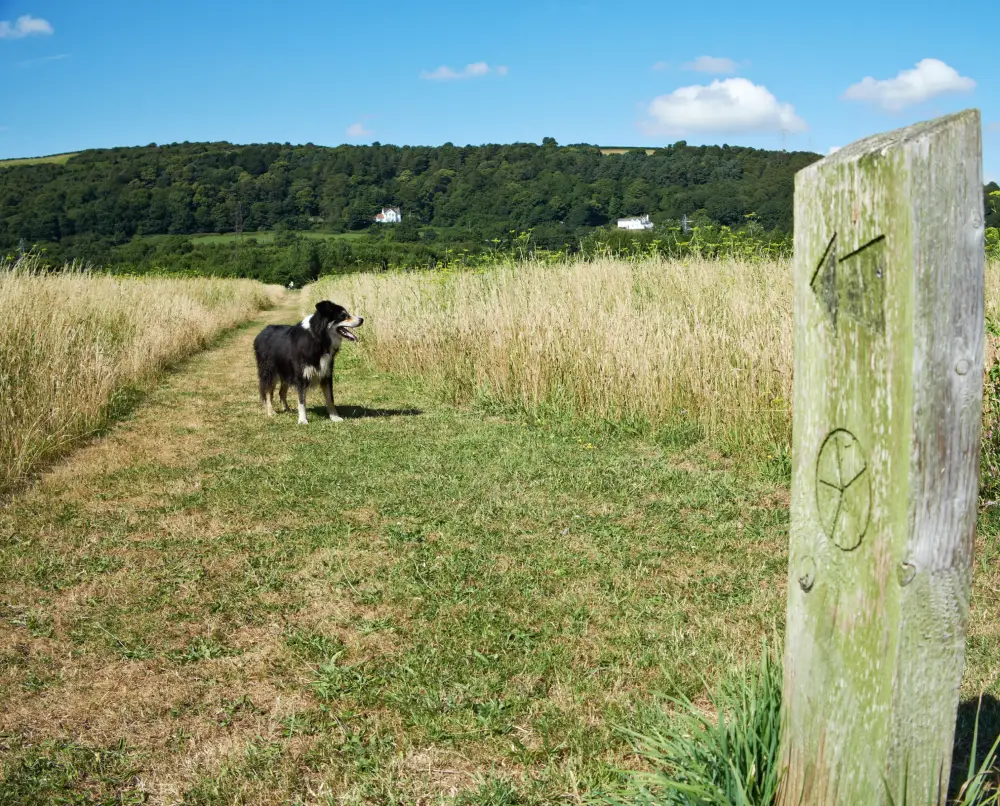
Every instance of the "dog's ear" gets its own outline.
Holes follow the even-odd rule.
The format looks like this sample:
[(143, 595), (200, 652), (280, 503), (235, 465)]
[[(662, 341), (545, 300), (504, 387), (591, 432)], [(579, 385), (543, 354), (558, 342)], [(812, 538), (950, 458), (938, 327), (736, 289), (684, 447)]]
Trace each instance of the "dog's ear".
[(335, 312), (335, 306), (328, 300), (322, 300), (316, 304), (315, 310), (310, 323), (310, 328), (317, 337), (320, 337), (322, 333), (329, 325), (334, 318)]

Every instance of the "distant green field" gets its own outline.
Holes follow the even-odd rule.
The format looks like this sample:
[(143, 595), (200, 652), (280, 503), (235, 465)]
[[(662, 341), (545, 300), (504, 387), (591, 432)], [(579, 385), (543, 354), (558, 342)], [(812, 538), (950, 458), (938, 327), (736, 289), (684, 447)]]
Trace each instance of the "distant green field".
[[(364, 237), (365, 232), (331, 233), (312, 231), (295, 231), (294, 234), (300, 237), (322, 240), (331, 239), (355, 239)], [(236, 237), (235, 233), (223, 233), (221, 234), (206, 234), (190, 236), (193, 244), (216, 244), (231, 243)], [(253, 238), (259, 243), (272, 243), (276, 234), (270, 230), (261, 232), (244, 232), (241, 236), (245, 239)]]
[(0, 160), (0, 168), (9, 167), (20, 165), (49, 163), (58, 164), (65, 164), (71, 157), (76, 156), (78, 152), (41, 157)]
[(602, 155), (624, 154), (630, 151), (643, 151), (648, 155), (652, 155), (656, 150), (655, 148), (633, 147), (601, 147), (600, 151)]

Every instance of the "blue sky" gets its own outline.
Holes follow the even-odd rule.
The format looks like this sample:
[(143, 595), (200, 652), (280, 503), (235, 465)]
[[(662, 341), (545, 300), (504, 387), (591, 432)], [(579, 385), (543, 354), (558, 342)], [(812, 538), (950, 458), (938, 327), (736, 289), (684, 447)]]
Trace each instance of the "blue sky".
[(680, 140), (826, 152), (863, 136), (969, 106), (983, 110), (986, 177), (1000, 180), (1000, 85), (993, 14), (984, 0), (942, 6), (928, 2), (755, 3), (671, 4), (541, 0), (486, 4), (464, 2), (378, 3), (201, 0), (81, 2), (77, 0), (0, 0), (0, 158), (41, 155), (104, 146), (193, 141), (434, 144), (555, 140), (613, 145), (660, 145)]

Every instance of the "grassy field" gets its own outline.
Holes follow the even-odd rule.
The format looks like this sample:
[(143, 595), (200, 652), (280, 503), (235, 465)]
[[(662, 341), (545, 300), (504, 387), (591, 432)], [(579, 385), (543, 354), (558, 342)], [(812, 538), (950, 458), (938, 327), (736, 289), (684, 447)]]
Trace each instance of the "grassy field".
[(39, 461), (63, 451), (81, 437), (103, 426), (115, 411), (126, 405), (165, 368), (207, 345), (218, 332), (247, 319), (272, 302), (265, 287), (255, 282), (199, 279), (122, 279), (76, 271), (55, 274), (42, 273), (33, 257), (13, 263), (0, 260), (0, 318), (5, 323), (0, 338), (0, 488), (0, 492), (23, 477)]
[[(749, 449), (758, 457), (780, 458), (790, 440), (792, 372), (792, 293), (789, 263), (655, 259), (634, 261), (602, 260), (555, 266), (529, 264), (477, 273), (358, 274), (326, 279), (305, 289), (311, 302), (328, 296), (370, 317), (365, 353), (379, 370), (428, 379), (452, 401), (517, 410), (530, 416), (595, 417), (643, 430), (697, 427), (727, 454)], [(1000, 263), (987, 266), (987, 313), (1000, 318)]]
[[(504, 418), (444, 405), (414, 384), (369, 370), (353, 350), (343, 357), (336, 388), (344, 424), (323, 420), (314, 393), (312, 426), (298, 427), (292, 414), (266, 421), (255, 398), (249, 330), (189, 362), (120, 427), (59, 465), (0, 511), (0, 750), (0, 802), (41, 802), (72, 790), (134, 798), (146, 791), (154, 803), (546, 803), (577, 799), (631, 759), (628, 743), (613, 726), (642, 724), (653, 709), (651, 692), (701, 694), (706, 680), (753, 654), (781, 617), (787, 497), (780, 480), (745, 479), (682, 433), (645, 441), (579, 425)], [(268, 319), (293, 320), (299, 312), (285, 309)]]
[(605, 155), (620, 154), (625, 154), (631, 151), (644, 151), (647, 155), (651, 155), (655, 153), (656, 149), (652, 148), (634, 147), (601, 147), (600, 150), (601, 154)]
[(356, 275), (326, 280), (306, 289), (312, 300), (329, 296), (370, 316), (365, 352), (380, 370), (429, 378), (453, 400), (516, 408), (531, 415), (594, 416), (641, 428), (698, 427), (721, 443), (741, 446), (751, 443), (773, 452), (786, 444), (790, 422), (792, 322), (790, 268), (784, 263), (697, 262), (604, 260), (560, 266), (530, 264), (475, 274), (414, 273), (403, 275)]
[(48, 163), (57, 164), (64, 164), (72, 157), (76, 156), (78, 152), (41, 157), (31, 158), (23, 158), (0, 160), (0, 169), (19, 165), (24, 165)]
[[(319, 240), (340, 239), (350, 240), (364, 237), (366, 233), (361, 232), (332, 233), (313, 231), (295, 231), (294, 234), (300, 237)], [(235, 233), (222, 233), (220, 234), (207, 234), (191, 236), (191, 242), (195, 244), (218, 244), (232, 243), (236, 238)], [(241, 237), (245, 239), (254, 238), (261, 244), (273, 243), (276, 234), (270, 230), (262, 232), (244, 232)]]
[[(265, 419), (257, 400), (250, 343), (263, 322), (295, 322), (310, 306), (309, 291), (184, 364), (117, 427), (55, 466), (0, 510), (0, 803), (96, 802), (174, 804), (439, 804), (499, 806), (582, 802), (639, 763), (624, 732), (662, 722), (664, 696), (685, 695), (706, 706), (706, 691), (727, 671), (753, 658), (783, 624), (788, 512), (787, 463), (736, 464), (714, 448), (721, 425), (701, 413), (699, 400), (768, 399), (735, 379), (679, 391), (694, 409), (629, 409), (624, 428), (607, 390), (634, 396), (625, 374), (598, 351), (604, 333), (621, 363), (633, 352), (668, 350), (677, 338), (699, 359), (638, 365), (675, 379), (650, 388), (653, 395), (701, 377), (698, 362), (748, 362), (784, 349), (779, 310), (788, 293), (782, 266), (604, 264), (600, 269), (525, 267), (518, 275), (352, 278), (318, 289), (366, 316), (361, 345), (348, 345), (338, 362), (335, 391), (344, 423), (325, 421), (320, 394), (311, 393), (312, 425), (300, 428), (293, 413)], [(987, 514), (979, 527), (964, 697), (1000, 691), (994, 672), (1000, 663), (1000, 545), (996, 520)], [(498, 363), (498, 338), (511, 339), (510, 364), (559, 358), (557, 397), (539, 380), (537, 399), (505, 392), (533, 386), (481, 386)], [(570, 384), (575, 349), (590, 356), (594, 396)], [(674, 300), (682, 273), (692, 271), (687, 295)], [(478, 379), (471, 384), (449, 375), (460, 370)], [(997, 310), (997, 283), (992, 280), (989, 307)], [(540, 290), (555, 294), (548, 314)], [(583, 312), (570, 312), (575, 287)]]

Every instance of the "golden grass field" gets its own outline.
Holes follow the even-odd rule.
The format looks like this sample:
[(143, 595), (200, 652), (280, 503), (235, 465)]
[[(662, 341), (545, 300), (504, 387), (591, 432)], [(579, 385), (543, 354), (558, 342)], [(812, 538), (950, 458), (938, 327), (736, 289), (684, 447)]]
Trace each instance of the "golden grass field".
[[(666, 697), (689, 697), (707, 708), (706, 691), (753, 658), (783, 624), (787, 578), (788, 488), (786, 475), (752, 472), (683, 431), (676, 442), (600, 426), (598, 416), (669, 426), (693, 418), (715, 438), (740, 439), (752, 450), (786, 437), (792, 342), (788, 264), (607, 261), (465, 273), (363, 275), (323, 280), (167, 375), (125, 421), (8, 498), (0, 513), (0, 803), (301, 804), (585, 804), (641, 763), (625, 730), (660, 729)], [(177, 347), (174, 310), (222, 307), (245, 292), (249, 314), (263, 302), (261, 286), (229, 282), (193, 281), (131, 280), (75, 275), (42, 278), (0, 274), (0, 312), (8, 316), (0, 368), (16, 331), (39, 342), (18, 348), (23, 371), (28, 355), (48, 356), (49, 370), (7, 409), (76, 411), (55, 383), (74, 361), (119, 367), (154, 375), (158, 359), (135, 344), (135, 330), (151, 318), (165, 345)], [(310, 391), (313, 423), (300, 428), (293, 412), (265, 418), (257, 396), (251, 342), (264, 323), (294, 323), (317, 297), (333, 297), (366, 317), (359, 345), (346, 345), (337, 362), (335, 390), (344, 423), (324, 421), (321, 395)], [(980, 694), (1000, 696), (1000, 555), (995, 510), (985, 508), (980, 523), (962, 695), (966, 724)], [(440, 391), (456, 399), (525, 407), (545, 417), (441, 403)], [(1000, 309), (1000, 265), (988, 269), (988, 310)], [(16, 322), (9, 299), (13, 287), (23, 296)]]
[(0, 160), (0, 168), (48, 163), (55, 164), (64, 164), (71, 158), (77, 155), (80, 152), (72, 152), (63, 154), (29, 158), (19, 158)]
[(110, 411), (172, 363), (204, 348), (217, 333), (245, 320), (272, 303), (276, 291), (256, 282), (210, 279), (125, 278), (74, 270), (56, 274), (43, 273), (30, 257), (18, 262), (0, 261), (0, 369), (0, 491), (19, 480), (42, 459), (54, 455), (81, 437), (105, 424)]
[[(430, 377), (457, 400), (481, 398), (516, 404), (531, 412), (547, 409), (656, 426), (694, 420), (708, 435), (735, 448), (750, 445), (765, 449), (787, 444), (791, 421), (793, 323), (790, 263), (659, 259), (630, 261), (608, 259), (552, 266), (532, 263), (475, 273), (362, 274), (326, 279), (306, 288), (305, 309), (321, 298), (331, 298), (368, 319), (362, 335), (366, 353), (380, 370)], [(995, 316), (1000, 310), (1000, 263), (987, 265), (987, 313)]]

